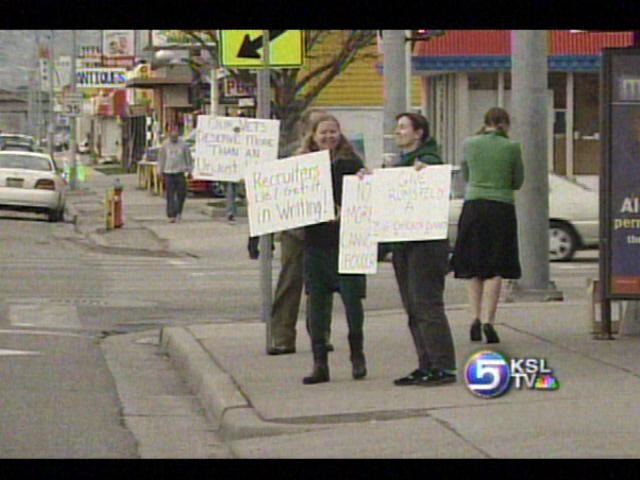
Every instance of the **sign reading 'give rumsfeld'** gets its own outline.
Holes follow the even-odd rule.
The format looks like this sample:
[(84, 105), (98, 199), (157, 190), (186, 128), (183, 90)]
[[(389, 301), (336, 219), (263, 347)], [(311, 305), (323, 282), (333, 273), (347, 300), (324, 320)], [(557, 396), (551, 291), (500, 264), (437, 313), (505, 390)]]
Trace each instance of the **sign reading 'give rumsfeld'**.
[(92, 68), (90, 69), (79, 69), (76, 73), (76, 88), (124, 88), (126, 83), (126, 69), (112, 68)]

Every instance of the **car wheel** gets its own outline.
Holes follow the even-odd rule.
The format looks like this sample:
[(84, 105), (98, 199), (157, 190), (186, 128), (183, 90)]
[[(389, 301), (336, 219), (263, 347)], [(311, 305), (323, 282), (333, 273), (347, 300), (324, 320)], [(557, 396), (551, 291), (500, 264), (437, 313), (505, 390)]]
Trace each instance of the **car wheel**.
[(578, 247), (578, 241), (573, 230), (568, 224), (555, 221), (550, 222), (549, 235), (549, 257), (551, 261), (568, 261), (572, 259)]

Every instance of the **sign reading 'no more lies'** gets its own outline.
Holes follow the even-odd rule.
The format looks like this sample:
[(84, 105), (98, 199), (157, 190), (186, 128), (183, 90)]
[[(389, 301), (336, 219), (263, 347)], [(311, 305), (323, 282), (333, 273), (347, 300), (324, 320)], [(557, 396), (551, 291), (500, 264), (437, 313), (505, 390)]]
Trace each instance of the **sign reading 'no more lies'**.
[(206, 115), (198, 116), (198, 124), (196, 136), (194, 178), (208, 180), (239, 182), (244, 178), (246, 169), (251, 166), (266, 162), (276, 161), (278, 153), (279, 131), (280, 121), (237, 117), (229, 117)]

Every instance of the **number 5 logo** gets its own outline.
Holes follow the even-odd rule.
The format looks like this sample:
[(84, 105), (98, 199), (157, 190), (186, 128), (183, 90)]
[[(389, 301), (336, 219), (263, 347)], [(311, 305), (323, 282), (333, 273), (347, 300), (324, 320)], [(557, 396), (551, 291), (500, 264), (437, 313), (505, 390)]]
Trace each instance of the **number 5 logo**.
[(473, 394), (485, 398), (493, 398), (503, 393), (509, 385), (511, 379), (508, 362), (501, 354), (491, 351), (482, 351), (473, 355), (466, 364), (464, 376), (467, 386)]
[(491, 376), (492, 380), (490, 384), (475, 384), (474, 386), (475, 390), (489, 390), (493, 389), (499, 385), (502, 379), (501, 376), (501, 371), (500, 367), (504, 365), (504, 362), (499, 360), (481, 359), (476, 362), (476, 377), (482, 381), (487, 373)]

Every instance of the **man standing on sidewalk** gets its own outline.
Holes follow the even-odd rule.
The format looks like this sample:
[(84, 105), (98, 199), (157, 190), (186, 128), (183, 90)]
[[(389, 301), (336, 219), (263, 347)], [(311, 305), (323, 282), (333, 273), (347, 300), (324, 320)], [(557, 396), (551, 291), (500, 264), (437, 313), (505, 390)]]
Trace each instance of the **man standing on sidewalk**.
[(167, 210), (167, 215), (171, 223), (175, 223), (181, 216), (184, 204), (187, 194), (187, 179), (186, 175), (192, 171), (194, 164), (188, 145), (180, 138), (178, 126), (174, 125), (169, 128), (169, 139), (165, 141), (158, 155), (158, 175), (163, 176), (166, 190)]

